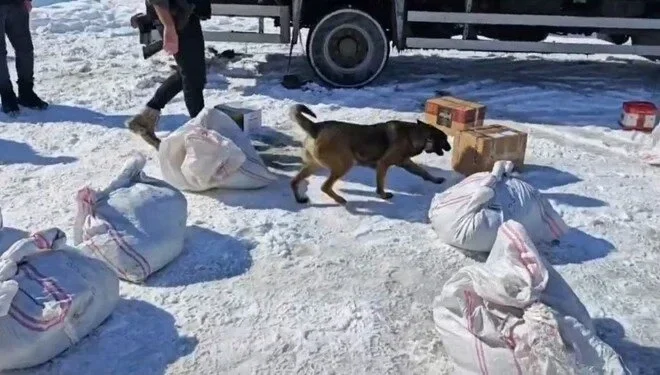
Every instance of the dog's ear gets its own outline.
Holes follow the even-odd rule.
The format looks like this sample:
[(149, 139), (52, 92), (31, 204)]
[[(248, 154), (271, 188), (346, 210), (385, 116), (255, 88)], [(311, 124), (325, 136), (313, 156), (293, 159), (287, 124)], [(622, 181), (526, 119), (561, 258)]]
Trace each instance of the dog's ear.
[(419, 119), (416, 120), (417, 124), (417, 125), (422, 126), (429, 126), (429, 124), (427, 124)]

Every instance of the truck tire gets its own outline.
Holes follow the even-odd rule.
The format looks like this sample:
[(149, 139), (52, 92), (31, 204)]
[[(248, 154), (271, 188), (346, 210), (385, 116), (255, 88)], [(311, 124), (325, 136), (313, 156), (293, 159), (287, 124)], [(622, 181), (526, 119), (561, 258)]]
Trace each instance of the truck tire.
[(390, 50), (389, 41), (381, 25), (367, 13), (357, 9), (344, 8), (326, 15), (314, 26), (307, 39), (307, 56), (309, 64), (317, 76), (326, 83), (332, 86), (342, 88), (357, 88), (367, 85), (379, 76), (388, 61)]

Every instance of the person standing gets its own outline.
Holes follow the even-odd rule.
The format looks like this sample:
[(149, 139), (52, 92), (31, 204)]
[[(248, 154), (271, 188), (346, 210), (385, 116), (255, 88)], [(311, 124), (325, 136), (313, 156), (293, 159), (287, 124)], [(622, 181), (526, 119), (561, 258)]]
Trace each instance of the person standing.
[[(174, 56), (178, 69), (164, 81), (141, 111), (126, 122), (126, 126), (133, 132), (141, 137), (149, 144), (158, 149), (161, 141), (154, 135), (160, 118), (160, 111), (179, 93), (183, 90), (184, 100), (190, 117), (194, 119), (205, 107), (203, 93), (206, 81), (205, 43), (200, 22), (211, 17), (211, 6), (209, 0), (147, 0), (147, 7), (152, 6), (163, 27), (163, 48), (166, 53)], [(192, 12), (187, 11), (192, 8)]]
[[(33, 91), (34, 81), (34, 53), (29, 22), (29, 15), (32, 9), (31, 0), (0, 0), (0, 98), (2, 111), (13, 117), (19, 114), (20, 110), (19, 105), (33, 109), (43, 110), (47, 108), (49, 104), (44, 101)], [(5, 35), (15, 50), (15, 61), (18, 80), (18, 98), (15, 94), (9, 73), (7, 62), (7, 49)]]

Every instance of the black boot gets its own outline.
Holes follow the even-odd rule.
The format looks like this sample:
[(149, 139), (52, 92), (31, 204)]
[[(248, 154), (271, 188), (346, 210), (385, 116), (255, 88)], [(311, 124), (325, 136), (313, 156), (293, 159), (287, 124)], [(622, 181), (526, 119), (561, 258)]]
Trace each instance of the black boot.
[(12, 88), (7, 89), (0, 90), (0, 98), (1, 102), (2, 112), (12, 117), (16, 117), (20, 113), (20, 109), (18, 104), (18, 100)]
[(33, 84), (19, 83), (19, 89), (18, 104), (25, 107), (32, 109), (40, 110), (44, 110), (48, 107), (48, 103), (42, 100), (33, 90)]

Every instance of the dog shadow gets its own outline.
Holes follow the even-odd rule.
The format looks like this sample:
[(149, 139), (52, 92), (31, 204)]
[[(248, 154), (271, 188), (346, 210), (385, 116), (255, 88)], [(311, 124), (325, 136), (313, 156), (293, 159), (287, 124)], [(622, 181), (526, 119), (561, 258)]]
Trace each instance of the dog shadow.
[(232, 278), (246, 273), (252, 267), (252, 259), (250, 251), (254, 246), (231, 237), (199, 226), (194, 225), (187, 227), (183, 253), (169, 265), (160, 270), (148, 279), (146, 285), (153, 287), (177, 287)]
[(345, 177), (345, 181), (353, 185), (360, 185), (368, 188), (357, 188), (351, 187), (339, 188), (335, 190), (341, 195), (346, 195), (347, 202), (346, 209), (354, 215), (377, 215), (392, 219), (405, 221), (413, 223), (429, 223), (428, 213), (433, 197), (450, 187), (459, 180), (457, 173), (419, 164), (433, 175), (445, 178), (443, 184), (437, 184), (424, 180), (420, 177), (413, 175), (401, 168), (397, 167), (390, 168), (387, 175), (385, 190), (392, 193), (393, 197), (388, 200), (382, 199), (376, 192), (375, 171), (369, 168), (356, 167)]
[(625, 330), (621, 324), (615, 320), (610, 318), (597, 318), (592, 320), (596, 328), (597, 334), (601, 339), (619, 354), (624, 364), (632, 374), (645, 375), (653, 375), (660, 374), (660, 348), (652, 347), (646, 347), (632, 342), (626, 339)]

